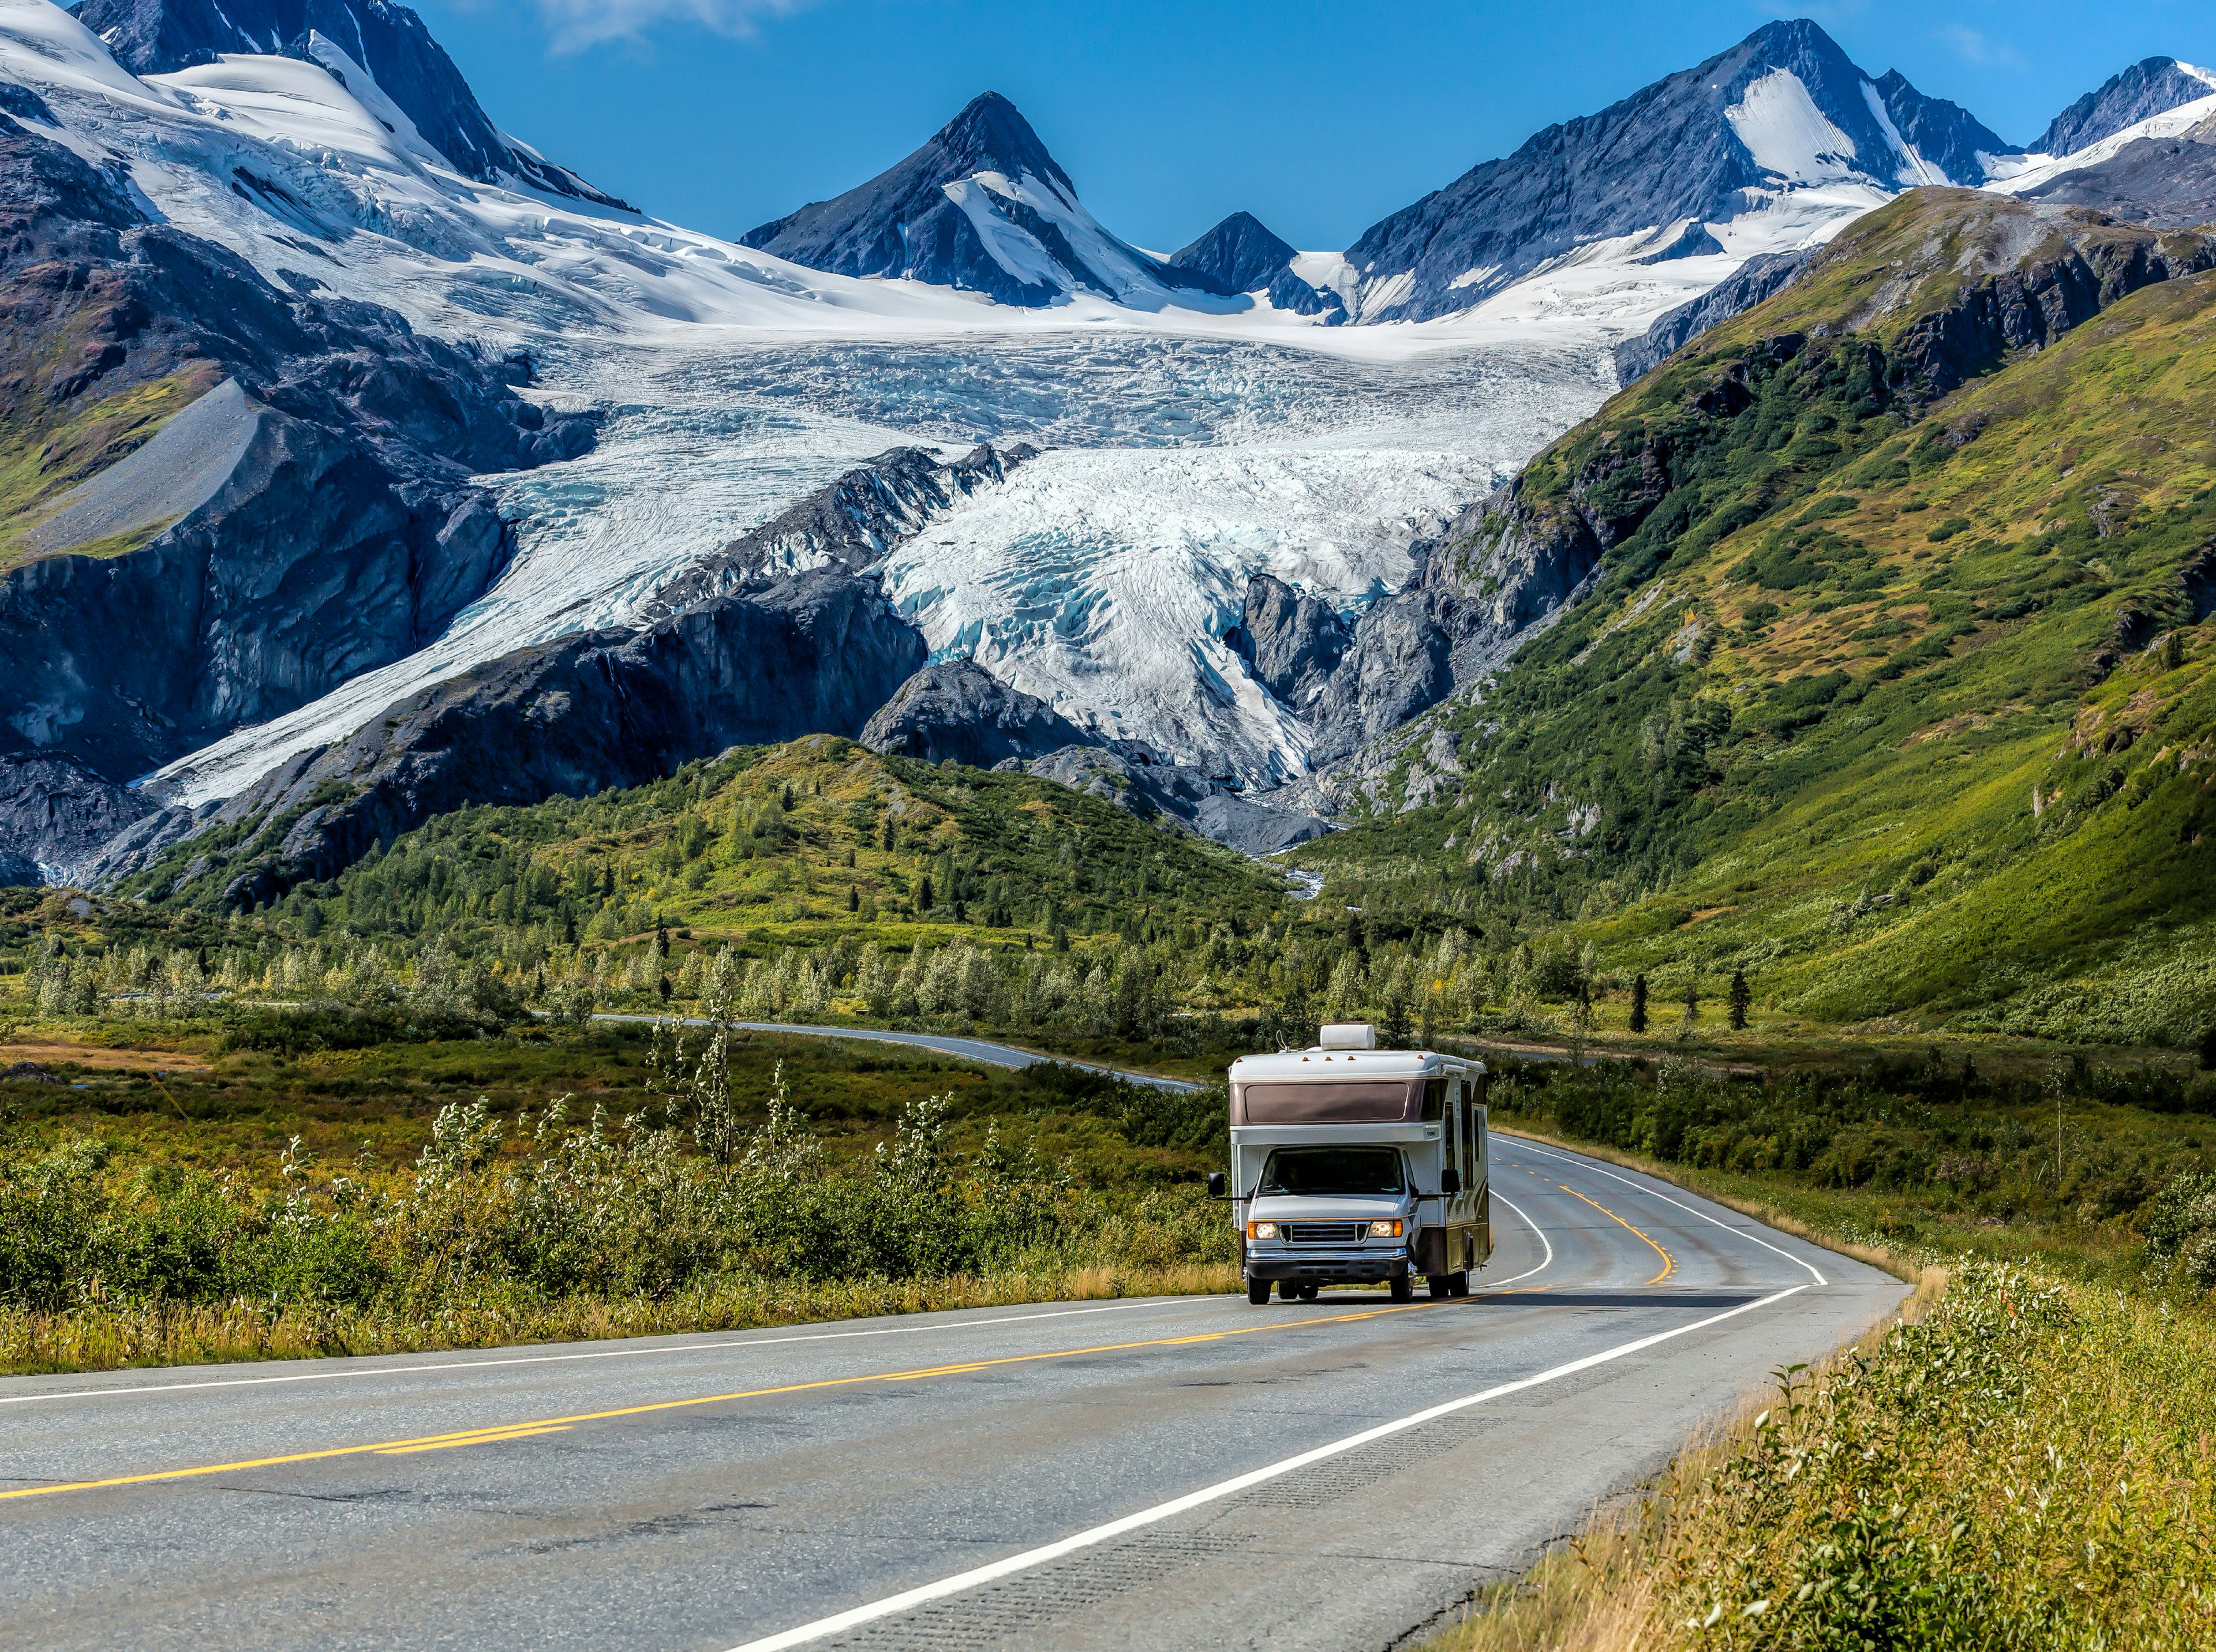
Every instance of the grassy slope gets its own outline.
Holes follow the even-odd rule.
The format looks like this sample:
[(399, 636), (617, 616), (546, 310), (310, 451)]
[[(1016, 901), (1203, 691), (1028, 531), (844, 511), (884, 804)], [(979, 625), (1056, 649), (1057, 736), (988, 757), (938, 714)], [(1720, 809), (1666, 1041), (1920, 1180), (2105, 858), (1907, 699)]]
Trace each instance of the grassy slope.
[[(2142, 290), (2065, 337), (1924, 410), (1874, 394), (1862, 347), (1887, 347), (1951, 293), (1961, 240), (2001, 236), (2007, 211), (1932, 191), (1874, 216), (1814, 280), (1738, 319), (1619, 397), (1533, 465), (1526, 488), (1542, 505), (1567, 499), (1600, 457), (1665, 440), (1677, 490), (1610, 558), (1599, 595), (1523, 653), (1482, 703), (1436, 714), (1460, 736), (1468, 782), (1456, 804), (1392, 815), (1303, 851), (1302, 859), (1383, 899), (1437, 900), (1443, 864), (1515, 923), (1593, 942), (1606, 966), (1677, 992), (1689, 976), (1745, 968), (1766, 1004), (1819, 1022), (1905, 1021), (2133, 1041), (2187, 1041), (2216, 1013), (2206, 924), (2216, 892), (2203, 842), (2215, 701), (2207, 681), (2212, 652), (2177, 576), (2216, 536), (2216, 274)], [(1752, 360), (1752, 406), (1726, 420), (1693, 405), (1727, 368)], [(1872, 286), (1914, 278), (1911, 301), (1871, 321)], [(1782, 367), (1769, 364), (1762, 341), (1790, 331), (1814, 341)], [(2176, 627), (2176, 665), (2139, 649)]]
[[(168, 419), (211, 389), (219, 374), (212, 364), (196, 364), (182, 371), (108, 395), (54, 402), (20, 401), (12, 417), (0, 416), (0, 570), (23, 558), (16, 537), (44, 519), (69, 489), (119, 461), (155, 434)], [(72, 550), (75, 555), (115, 556), (138, 549), (172, 525), (159, 523)], [(26, 372), (46, 370), (83, 342), (65, 331), (42, 341)]]
[[(316, 930), (344, 924), (362, 935), (446, 933), (463, 950), (495, 948), (529, 933), (548, 945), (637, 941), (663, 922), (701, 945), (729, 943), (756, 953), (853, 937), (901, 949), (963, 938), (1000, 947), (1050, 943), (1056, 930), (1173, 941), (1228, 912), (1258, 922), (1286, 904), (1280, 877), (1210, 842), (1142, 821), (1101, 800), (1043, 779), (881, 758), (846, 740), (816, 736), (693, 765), (656, 785), (525, 808), (466, 809), (407, 834), (329, 883), (301, 891), (280, 909)], [(215, 906), (236, 868), (280, 838), (290, 822), (278, 820), (246, 841), (219, 832), (186, 845), (117, 893), (152, 895), (155, 912)]]

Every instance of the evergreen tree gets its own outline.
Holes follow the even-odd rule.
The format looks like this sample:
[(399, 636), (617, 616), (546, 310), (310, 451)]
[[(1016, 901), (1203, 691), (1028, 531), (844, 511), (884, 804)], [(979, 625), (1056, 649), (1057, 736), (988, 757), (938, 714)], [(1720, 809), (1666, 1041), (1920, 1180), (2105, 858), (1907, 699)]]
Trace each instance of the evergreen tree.
[(2216, 1024), (2212, 1024), (2203, 1034), (2199, 1045), (2199, 1066), (2203, 1072), (2216, 1072)]
[(1730, 1025), (1733, 1030), (1743, 1030), (1746, 1028), (1751, 1001), (1751, 992), (1743, 970), (1734, 970), (1729, 986), (1729, 1011)]
[(1634, 1035), (1646, 1033), (1648, 1024), (1648, 988), (1646, 975), (1640, 973), (1635, 976), (1633, 986), (1628, 1029)]
[(655, 957), (667, 960), (669, 955), (670, 944), (668, 930), (665, 924), (657, 921), (654, 946)]
[(924, 912), (932, 909), (935, 904), (933, 887), (931, 878), (926, 875), (920, 879), (919, 888), (918, 901), (919, 912)]
[(846, 906), (850, 913), (859, 912), (860, 904), (859, 886), (848, 885)]
[(1058, 922), (1053, 930), (1052, 943), (1054, 952), (1067, 954), (1070, 945), (1068, 928)]
[(1393, 1048), (1404, 1048), (1408, 1046), (1411, 1032), (1409, 1005), (1406, 998), (1396, 994), (1387, 1004), (1384, 1031), (1386, 1047)]
[(1697, 974), (1688, 978), (1685, 993), (1684, 1019), (1689, 1026), (1698, 1021), (1698, 1008)]

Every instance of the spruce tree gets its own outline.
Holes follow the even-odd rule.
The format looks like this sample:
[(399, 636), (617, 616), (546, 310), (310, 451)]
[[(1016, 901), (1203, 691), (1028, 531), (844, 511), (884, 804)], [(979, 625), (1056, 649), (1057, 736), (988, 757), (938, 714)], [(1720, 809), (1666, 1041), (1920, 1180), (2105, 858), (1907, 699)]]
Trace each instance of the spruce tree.
[(1751, 992), (1743, 971), (1735, 969), (1729, 986), (1729, 1008), (1730, 1025), (1733, 1030), (1745, 1030), (1748, 1020), (1748, 1012), (1751, 1004)]
[(1698, 1020), (1698, 1001), (1697, 974), (1688, 978), (1685, 993), (1684, 1017), (1688, 1027)]
[(927, 912), (935, 905), (933, 882), (929, 875), (926, 875), (920, 880), (919, 887), (918, 906), (920, 912)]
[(1647, 983), (1645, 974), (1640, 973), (1634, 980), (1628, 1029), (1634, 1035), (1646, 1033), (1648, 1025)]
[(851, 913), (859, 912), (860, 904), (859, 887), (850, 884), (847, 893), (847, 910)]

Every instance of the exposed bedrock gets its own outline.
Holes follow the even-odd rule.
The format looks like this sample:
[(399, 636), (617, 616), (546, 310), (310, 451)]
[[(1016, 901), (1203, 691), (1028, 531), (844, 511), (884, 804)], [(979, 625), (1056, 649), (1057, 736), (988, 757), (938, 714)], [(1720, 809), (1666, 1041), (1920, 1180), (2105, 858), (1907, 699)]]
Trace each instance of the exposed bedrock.
[[(126, 780), (242, 725), (276, 715), (425, 644), (501, 575), (514, 551), (511, 534), (471, 475), (576, 456), (593, 443), (591, 420), (551, 415), (514, 391), (529, 368), (417, 335), (397, 314), (357, 302), (305, 300), (275, 290), (229, 250), (143, 219), (116, 177), (0, 115), (0, 453), (20, 459), (35, 482), (25, 512), (1, 531), (0, 648), (13, 672), (0, 712), (0, 750), (64, 756), (110, 782)], [(179, 421), (198, 433), (163, 444), (157, 434)]]
[[(720, 599), (644, 630), (587, 633), (516, 652), (399, 702), (346, 740), (303, 756), (222, 808), (214, 820), (261, 820), (261, 831), (224, 869), (233, 904), (269, 900), (299, 881), (334, 876), (377, 842), (465, 805), (523, 803), (642, 783), (734, 745), (778, 742), (815, 733), (853, 735), (926, 660), (925, 643), (870, 580), (831, 566), (746, 595)], [(117, 858), (100, 869), (114, 876), (145, 863)]]
[(1264, 573), (1251, 578), (1245, 598), (1240, 622), (1225, 639), (1247, 664), (1256, 679), (1286, 704), (1305, 714), (1342, 658), (1351, 636), (1348, 627), (1333, 605), (1296, 590), (1272, 576)]
[(1088, 742), (1088, 737), (1042, 700), (1002, 683), (974, 660), (958, 660), (929, 665), (908, 679), (867, 722), (859, 739), (872, 751), (934, 762), (951, 760), (970, 766), (990, 769), (1010, 758), (1026, 759)]

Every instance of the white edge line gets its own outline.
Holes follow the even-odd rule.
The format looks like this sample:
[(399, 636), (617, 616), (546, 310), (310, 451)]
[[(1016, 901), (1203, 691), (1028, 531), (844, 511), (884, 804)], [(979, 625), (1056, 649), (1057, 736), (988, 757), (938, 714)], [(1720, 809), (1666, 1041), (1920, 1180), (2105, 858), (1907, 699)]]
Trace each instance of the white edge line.
[(1517, 1275), (1496, 1281), (1488, 1281), (1482, 1293), (1488, 1294), (1546, 1269), (1553, 1264), (1554, 1255), (1550, 1241), (1537, 1223), (1505, 1197), (1494, 1191), (1491, 1196), (1498, 1199), (1527, 1225), (1540, 1239), (1544, 1250), (1543, 1260), (1537, 1266)]
[(365, 1379), (459, 1370), (487, 1369), (534, 1364), (743, 1349), (823, 1341), (846, 1340), (1093, 1315), (1181, 1302), (1195, 1299), (1148, 1297), (1101, 1305), (949, 1323), (943, 1321), (856, 1330), (681, 1344), (648, 1348), (625, 1348), (555, 1354), (525, 1355), (404, 1366), (364, 1367), (163, 1385), (147, 1385), (0, 1396), (0, 1405), (74, 1398), (102, 1397), (348, 1379)]
[(1032, 1568), (1268, 1482), (1297, 1470), (1456, 1412), (1567, 1377), (1780, 1302), (1813, 1287), (1800, 1284), (1679, 1328), (1656, 1333), (1488, 1390), (1424, 1409), (1037, 1548), (831, 1616), (740, 1644), (730, 1652), (773, 1652), (806, 1644)]
[(1716, 1218), (1607, 1169), (1581, 1155), (1565, 1153), (1544, 1147), (1523, 1139), (1517, 1139), (1517, 1145), (1610, 1177), (1648, 1196), (1671, 1205), (1713, 1225), (1748, 1239), (1808, 1270), (1818, 1286), (1828, 1286), (1829, 1280), (1813, 1263), (1770, 1243), (1751, 1231)]

